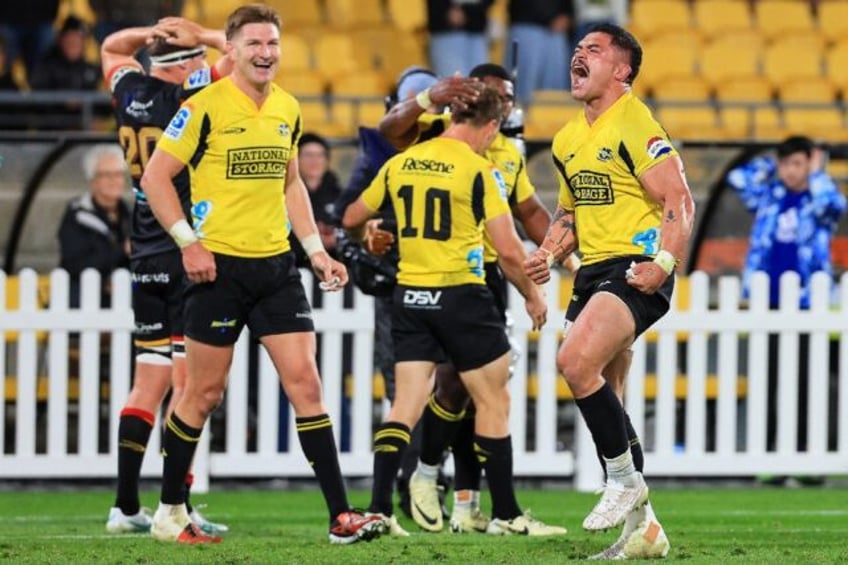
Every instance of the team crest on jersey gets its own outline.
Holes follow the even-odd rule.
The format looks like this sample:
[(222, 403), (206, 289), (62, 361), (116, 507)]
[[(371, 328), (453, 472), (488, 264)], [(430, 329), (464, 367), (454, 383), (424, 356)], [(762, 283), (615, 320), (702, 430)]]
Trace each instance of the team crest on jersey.
[(287, 137), (289, 136), (291, 131), (290, 126), (286, 123), (284, 122), (279, 125), (278, 130), (279, 134), (283, 137)]
[(504, 178), (500, 170), (496, 168), (492, 168), (492, 174), (498, 188), (499, 193), (503, 200), (508, 200), (508, 192), (506, 183)]
[(202, 68), (192, 73), (187, 79), (185, 85), (187, 89), (194, 89), (206, 86), (212, 83), (211, 70), (208, 68)]
[(502, 164), (503, 169), (506, 173), (510, 174), (514, 174), (516, 170), (517, 166), (517, 164), (513, 161), (507, 161)]
[(182, 106), (171, 120), (164, 133), (165, 136), (173, 140), (178, 140), (182, 135), (191, 117), (191, 109), (187, 106)]
[(597, 159), (602, 162), (606, 162), (609, 161), (613, 158), (613, 154), (611, 148), (604, 147), (598, 150)]
[(659, 136), (655, 136), (648, 140), (646, 148), (649, 155), (653, 160), (663, 155), (671, 152), (672, 148), (669, 142)]

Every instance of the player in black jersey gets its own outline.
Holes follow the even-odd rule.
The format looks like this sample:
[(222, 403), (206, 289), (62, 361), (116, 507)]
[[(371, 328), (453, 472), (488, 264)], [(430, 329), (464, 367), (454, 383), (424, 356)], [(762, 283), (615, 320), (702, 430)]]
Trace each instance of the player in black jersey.
[[(124, 29), (107, 37), (101, 48), (102, 69), (111, 90), (119, 138), (132, 177), (135, 200), (131, 230), (131, 262), (134, 315), (135, 375), (132, 389), (121, 413), (118, 434), (118, 481), (115, 505), (111, 508), (106, 526), (108, 532), (147, 532), (151, 525), (151, 516), (140, 507), (138, 485), (141, 465), (157, 412), (169, 389), (173, 386), (169, 411), (181, 394), (185, 380), (182, 308), (183, 267), (179, 250), (151, 213), (139, 181), (157, 141), (184, 100), (230, 69), (229, 57), (223, 56), (211, 70), (204, 59), (207, 46), (223, 50), (225, 43), (224, 32), (207, 29), (181, 18), (166, 18), (154, 27)], [(191, 205), (188, 173), (184, 172), (175, 182), (186, 218)], [(192, 508), (192, 521), (207, 533), (219, 533), (228, 529), (224, 525), (211, 523)], [(151, 72), (146, 73), (133, 54), (146, 44), (151, 58)], [(186, 480), (186, 488), (190, 488), (190, 474)]]

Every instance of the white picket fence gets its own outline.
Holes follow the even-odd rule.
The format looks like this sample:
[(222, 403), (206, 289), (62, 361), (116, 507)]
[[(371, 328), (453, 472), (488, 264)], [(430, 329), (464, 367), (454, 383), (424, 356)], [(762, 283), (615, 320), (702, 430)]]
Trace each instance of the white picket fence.
[[(780, 311), (769, 311), (767, 276), (757, 276), (749, 306), (741, 306), (738, 278), (719, 278), (711, 306), (710, 278), (702, 272), (689, 277), (689, 308), (671, 312), (657, 324), (652, 339), (640, 338), (634, 346), (634, 362), (628, 379), (626, 406), (647, 451), (646, 473), (650, 476), (741, 476), (762, 473), (845, 474), (848, 470), (848, 317), (845, 310), (831, 309), (828, 278), (819, 274), (814, 282), (811, 310), (797, 310), (798, 279), (790, 273), (781, 280), (782, 304)], [(68, 275), (58, 270), (51, 273), (49, 302), (37, 296), (38, 277), (33, 270), (20, 271), (18, 309), (6, 311), (7, 276), (0, 271), (0, 364), (8, 377), (6, 402), (0, 403), (0, 478), (99, 478), (115, 476), (117, 419), (130, 387), (132, 317), (129, 273), (120, 270), (113, 275), (113, 303), (110, 310), (99, 309), (99, 276), (93, 270), (83, 275), (81, 308), (68, 309)], [(525, 354), (511, 382), (511, 422), (516, 476), (573, 477), (577, 488), (588, 491), (600, 483), (600, 472), (591, 440), (571, 399), (558, 398), (555, 357), (563, 316), (558, 304), (559, 278), (555, 275), (549, 286), (549, 325), (534, 337), (517, 293), (511, 296), (516, 335)], [(288, 414), (287, 438), (280, 438), (280, 393), (275, 370), (264, 350), (259, 354), (257, 391), (248, 385), (249, 339), (245, 331), (238, 341), (224, 407), (224, 450), (211, 450), (208, 426), (195, 464), (196, 490), (208, 488), (209, 477), (309, 477), (313, 475), (301, 453), (291, 410)], [(372, 468), (371, 441), (375, 416), (386, 403), (373, 399), (373, 299), (356, 292), (353, 308), (344, 308), (341, 294), (325, 294), (313, 317), (321, 335), (320, 369), (324, 383), (325, 399), (341, 446), (343, 422), (348, 446), (340, 455), (341, 468), (347, 476), (369, 476)], [(767, 334), (780, 333), (779, 413), (776, 450), (766, 451)], [(797, 409), (798, 332), (810, 333), (808, 406)], [(158, 434), (153, 434), (142, 471), (149, 478), (161, 475)], [(343, 335), (352, 334), (351, 383), (344, 383)], [(69, 380), (70, 335), (78, 332), (78, 376)], [(800, 417), (808, 419), (807, 451), (798, 451), (795, 431)], [(848, 274), (839, 285), (840, 304), (848, 305)], [(829, 363), (829, 344), (838, 339), (838, 363)], [(739, 363), (742, 344), (747, 344), (747, 371), (743, 374)], [(535, 373), (537, 393), (528, 395), (528, 377)], [(685, 374), (685, 395), (676, 394), (680, 374)], [(828, 377), (830, 364), (838, 365), (838, 376)], [(656, 382), (655, 393), (646, 394), (646, 383)], [(304, 273), (306, 288), (312, 288), (311, 274)], [(828, 430), (830, 421), (837, 422), (835, 432)], [(287, 449), (280, 450), (281, 439), (287, 439)], [(101, 362), (109, 362), (108, 371), (101, 371)]]

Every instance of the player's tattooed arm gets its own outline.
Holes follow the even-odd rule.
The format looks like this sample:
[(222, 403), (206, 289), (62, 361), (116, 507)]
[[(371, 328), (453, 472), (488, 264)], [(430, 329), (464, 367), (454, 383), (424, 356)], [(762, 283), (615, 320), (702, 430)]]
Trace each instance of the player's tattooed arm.
[(552, 254), (555, 261), (560, 262), (577, 249), (577, 235), (576, 231), (574, 211), (564, 209), (558, 205), (553, 217), (544, 242), (539, 246)]

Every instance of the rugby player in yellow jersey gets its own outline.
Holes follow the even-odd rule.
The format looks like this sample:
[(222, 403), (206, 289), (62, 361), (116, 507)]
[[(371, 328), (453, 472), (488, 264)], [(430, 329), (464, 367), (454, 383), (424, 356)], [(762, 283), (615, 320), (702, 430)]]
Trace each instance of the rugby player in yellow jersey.
[[(381, 521), (350, 510), (340, 469), (331, 423), (322, 399), (321, 385), (315, 361), (316, 343), (311, 313), (287, 237), (292, 229), (309, 257), (314, 271), (330, 289), (339, 290), (348, 280), (344, 266), (330, 258), (322, 245), (297, 163), (297, 141), (303, 129), (298, 101), (272, 82), (279, 64), (280, 17), (272, 8), (257, 3), (240, 7), (229, 16), (226, 26), (226, 50), (234, 65), (233, 72), (182, 104), (163, 134), (141, 180), (154, 214), (182, 250), (183, 265), (190, 283), (186, 291), (185, 318), (187, 381), (184, 395), (167, 421), (163, 438), (164, 470), (160, 502), (150, 531), (156, 539), (186, 543), (217, 543), (221, 538), (203, 535), (189, 525), (181, 485), (208, 415), (222, 400), (235, 343), (245, 324), (267, 349), (295, 411), (298, 434), (304, 452), (318, 480), (330, 513), (329, 541), (348, 544), (380, 534)], [(186, 166), (190, 167), (193, 228), (185, 221), (172, 180)]]
[[(453, 366), (448, 363), (437, 366), (435, 389), (422, 418), (422, 445), (418, 468), (409, 481), (412, 515), (418, 525), (427, 531), (441, 531), (443, 524), (437, 502), (438, 495), (436, 479), (444, 450), (450, 446), (455, 466), (454, 503), (449, 526), (453, 532), (486, 531), (488, 519), (480, 510), (480, 490), (481, 468), (473, 451), (474, 407)], [(507, 187), (508, 201), (513, 214), (519, 219), (528, 235), (537, 245), (541, 243), (550, 223), (550, 214), (539, 199), (527, 174), (524, 156), (514, 143), (500, 132), (483, 155), (499, 169)], [(381, 129), (395, 144), (408, 143), (411, 131), (414, 136), (413, 143), (429, 139), (443, 132), (450, 123), (450, 115), (427, 113), (413, 100), (407, 103), (408, 108), (389, 113), (380, 124)], [(513, 109), (514, 86), (506, 70), (500, 65), (485, 63), (472, 68), (470, 78), (498, 90), (504, 102), (504, 120)], [(505, 320), (507, 313), (507, 285), (498, 263), (498, 256), (488, 237), (484, 237), (484, 266), (488, 285)]]
[(480, 155), (496, 137), (503, 114), (503, 101), (498, 91), (488, 87), (464, 110), (454, 110), (450, 127), (441, 136), (415, 146), (389, 160), (362, 195), (345, 212), (342, 226), (357, 233), (389, 198), (398, 217), (399, 274), (393, 302), (392, 332), (396, 363), (396, 395), (391, 410), (374, 435), (374, 483), (369, 511), (379, 515), (390, 527), (392, 486), (412, 429), (422, 414), (430, 393), (430, 377), (437, 363), (452, 360), (477, 407), (474, 444), (486, 472), (493, 502), (493, 518), (488, 529), (493, 533), (530, 535), (552, 529), (520, 511), (512, 485), (512, 451), (508, 426), (509, 396), (507, 388), (509, 369), (509, 346), (502, 317), (485, 282), (483, 262), (483, 234), (484, 226), (500, 256), (506, 275), (525, 297), (527, 310), (536, 328), (545, 323), (546, 307), (543, 295), (520, 268), (526, 253), (512, 223), (502, 174)]
[(557, 355), (557, 365), (567, 381), (605, 465), (607, 482), (601, 499), (583, 522), (586, 530), (605, 530), (626, 523), (620, 539), (596, 558), (638, 558), (665, 557), (669, 548), (668, 540), (648, 502), (648, 489), (642, 475), (643, 453), (620, 399), (632, 355), (630, 348), (635, 339), (668, 311), (674, 283), (674, 268), (686, 252), (692, 228), (694, 205), (678, 154), (648, 108), (630, 92), (643, 56), (640, 45), (630, 33), (615, 25), (598, 25), (579, 42), (571, 63), (572, 95), (584, 103), (584, 111), (560, 130), (553, 140), (553, 157), (560, 181), (558, 208), (546, 239), (525, 263), (526, 272), (539, 284), (548, 280), (550, 264), (580, 247), (583, 259), (566, 315), (565, 336)]

